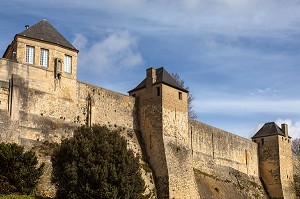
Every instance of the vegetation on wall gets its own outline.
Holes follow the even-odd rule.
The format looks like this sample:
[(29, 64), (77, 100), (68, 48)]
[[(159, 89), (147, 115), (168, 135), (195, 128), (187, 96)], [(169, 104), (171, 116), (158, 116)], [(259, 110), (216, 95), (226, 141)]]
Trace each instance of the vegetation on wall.
[(91, 127), (81, 127), (76, 130), (73, 137), (62, 141), (61, 145), (54, 151), (51, 159), (53, 166), (52, 180), (55, 184), (57, 188), (57, 198), (96, 198), (100, 199), (108, 198), (112, 199), (121, 198), (136, 198), (134, 199), (144, 198), (143, 193), (145, 189), (145, 185), (140, 173), (139, 158), (135, 157), (132, 151), (127, 149), (127, 142), (121, 137), (117, 131), (111, 131), (105, 127), (96, 125)]
[(37, 157), (33, 151), (24, 151), (24, 147), (22, 147), (16, 144), (7, 143), (0, 143), (0, 194), (20, 193), (24, 194), (28, 194), (32, 193), (39, 179), (43, 172), (44, 164), (37, 167), (38, 163)]

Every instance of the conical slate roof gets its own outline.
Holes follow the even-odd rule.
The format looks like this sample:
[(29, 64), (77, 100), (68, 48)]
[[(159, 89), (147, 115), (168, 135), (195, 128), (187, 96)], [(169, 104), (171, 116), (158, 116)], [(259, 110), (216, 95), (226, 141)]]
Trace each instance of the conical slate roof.
[[(156, 70), (156, 76), (157, 76), (155, 84), (162, 83), (163, 83), (170, 86), (185, 92), (189, 92), (177, 83), (171, 75), (162, 67), (157, 69)], [(146, 87), (146, 77), (140, 84), (133, 89), (128, 92), (130, 92), (141, 89)]]
[(276, 125), (275, 122), (268, 122), (270, 123), (265, 123), (263, 127), (251, 138), (254, 139), (252, 138), (264, 137), (274, 135), (280, 135), (284, 136), (284, 134), (281, 128)]
[(34, 39), (49, 42), (55, 44), (74, 50), (78, 52), (78, 50), (60, 34), (46, 19), (41, 20), (41, 21), (25, 30), (17, 35), (18, 36), (20, 36)]

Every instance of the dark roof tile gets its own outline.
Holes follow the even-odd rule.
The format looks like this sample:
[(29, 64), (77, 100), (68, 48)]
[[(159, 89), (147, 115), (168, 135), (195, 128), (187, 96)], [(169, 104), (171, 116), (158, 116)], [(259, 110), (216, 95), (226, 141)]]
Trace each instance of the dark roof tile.
[[(177, 83), (171, 75), (162, 67), (157, 69), (156, 70), (156, 74), (157, 78), (155, 83), (153, 84), (163, 83), (180, 90), (185, 92), (189, 92)], [(128, 92), (130, 92), (141, 89), (146, 87), (146, 77), (140, 84), (133, 89)]]
[(255, 138), (264, 137), (274, 135), (280, 135), (284, 136), (284, 134), (281, 129), (281, 128), (276, 125), (275, 122), (268, 122), (270, 123), (265, 123), (263, 127), (252, 137), (252, 139)]
[(21, 36), (38, 40), (49, 42), (55, 44), (74, 50), (78, 52), (78, 50), (60, 34), (46, 19), (41, 20), (41, 21), (25, 30), (17, 35), (17, 36)]

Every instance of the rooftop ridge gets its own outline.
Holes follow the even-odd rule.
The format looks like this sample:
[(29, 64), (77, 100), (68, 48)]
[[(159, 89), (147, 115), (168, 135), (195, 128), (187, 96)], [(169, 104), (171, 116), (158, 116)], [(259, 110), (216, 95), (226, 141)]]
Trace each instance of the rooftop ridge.
[(41, 41), (49, 42), (54, 44), (58, 45), (74, 50), (78, 52), (78, 50), (61, 34), (45, 19), (44, 19), (30, 27), (27, 28), (23, 31), (15, 35), (18, 36), (34, 39)]

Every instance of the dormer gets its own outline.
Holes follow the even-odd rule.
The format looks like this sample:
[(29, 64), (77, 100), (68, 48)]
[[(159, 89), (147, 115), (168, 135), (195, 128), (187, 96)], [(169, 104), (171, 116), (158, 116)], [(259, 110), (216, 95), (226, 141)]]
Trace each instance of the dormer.
[(77, 55), (79, 51), (56, 30), (45, 18), (43, 20), (34, 25), (30, 27), (26, 25), (26, 29), (20, 33), (15, 35), (14, 39), (10, 45), (7, 48), (3, 56), (3, 58), (9, 59), (17, 62), (23, 64), (29, 65), (53, 72), (55, 77), (64, 77), (69, 78), (76, 79), (77, 63)]

